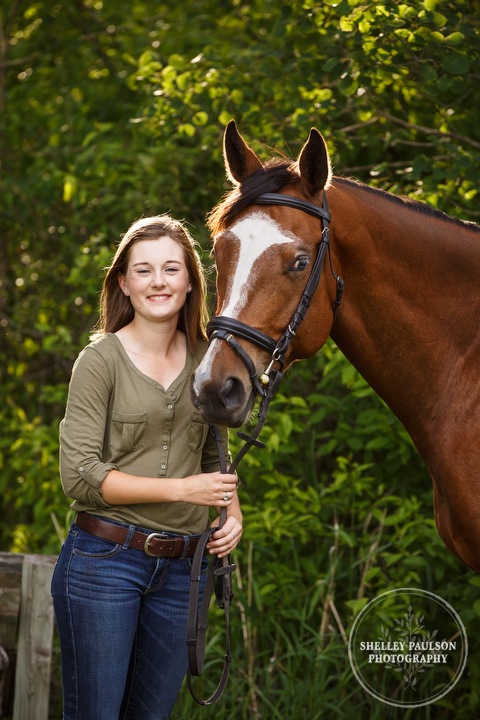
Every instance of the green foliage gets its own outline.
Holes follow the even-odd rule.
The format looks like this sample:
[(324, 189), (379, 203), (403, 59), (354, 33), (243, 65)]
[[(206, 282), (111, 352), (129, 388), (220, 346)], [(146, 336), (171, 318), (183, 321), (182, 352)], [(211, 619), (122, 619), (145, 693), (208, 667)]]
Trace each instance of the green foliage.
[[(57, 552), (71, 515), (58, 480), (58, 423), (63, 414), (70, 368), (95, 321), (99, 288), (115, 244), (135, 217), (165, 210), (187, 220), (208, 254), (204, 217), (227, 188), (220, 149), (223, 126), (233, 117), (261, 157), (277, 148), (295, 158), (313, 125), (324, 133), (338, 174), (356, 176), (375, 185), (425, 201), (453, 215), (478, 221), (480, 19), (466, 0), (422, 0), (367, 2), (356, 0), (213, 0), (105, 2), (95, 0), (18, 2), (5, 0), (0, 10), (0, 206), (2, 226), (0, 249), (0, 369), (3, 399), (0, 415), (0, 546), (6, 551)], [(235, 559), (239, 566), (233, 627), (235, 661), (228, 692), (215, 711), (216, 717), (343, 718), (410, 717), (373, 701), (353, 682), (344, 642), (355, 616), (370, 598), (393, 587), (412, 585), (439, 593), (461, 613), (471, 644), (467, 672), (455, 689), (423, 717), (470, 719), (478, 707), (479, 658), (475, 629), (480, 613), (479, 580), (446, 551), (433, 524), (431, 483), (404, 429), (330, 342), (317, 357), (289, 371), (272, 406), (263, 435), (267, 450), (249, 453), (241, 465), (245, 537)], [(206, 676), (215, 675), (222, 643), (220, 618), (214, 627)], [(187, 693), (180, 700), (177, 717), (197, 716)]]

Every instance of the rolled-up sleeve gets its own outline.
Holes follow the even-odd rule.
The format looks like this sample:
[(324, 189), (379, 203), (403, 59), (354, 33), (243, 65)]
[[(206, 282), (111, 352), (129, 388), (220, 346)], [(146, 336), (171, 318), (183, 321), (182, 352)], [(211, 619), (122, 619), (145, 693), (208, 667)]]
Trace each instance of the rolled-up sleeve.
[(101, 485), (105, 477), (111, 469), (119, 469), (116, 464), (104, 461), (103, 452), (109, 406), (113, 390), (113, 382), (103, 356), (88, 346), (79, 356), (72, 371), (65, 416), (60, 425), (60, 472), (63, 489), (66, 495), (75, 500), (93, 507), (109, 507), (102, 498)]

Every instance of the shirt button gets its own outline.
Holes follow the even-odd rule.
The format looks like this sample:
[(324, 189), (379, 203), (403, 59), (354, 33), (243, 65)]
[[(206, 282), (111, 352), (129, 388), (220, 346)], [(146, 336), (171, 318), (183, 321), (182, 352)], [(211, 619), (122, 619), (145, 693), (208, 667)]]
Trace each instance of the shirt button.
[(162, 464), (161, 467), (162, 470), (166, 469), (166, 465), (164, 464)]
[(171, 410), (173, 406), (170, 404), (167, 406), (167, 409)]
[(84, 471), (84, 467), (82, 465), (79, 469), (80, 472), (83, 472)]
[(168, 448), (168, 446), (167, 445), (163, 445), (163, 450), (167, 450)]

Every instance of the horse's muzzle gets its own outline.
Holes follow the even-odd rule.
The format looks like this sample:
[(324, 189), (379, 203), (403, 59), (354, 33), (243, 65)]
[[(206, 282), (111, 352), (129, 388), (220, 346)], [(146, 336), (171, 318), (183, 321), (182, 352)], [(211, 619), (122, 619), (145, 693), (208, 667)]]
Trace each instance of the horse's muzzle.
[(194, 405), (199, 411), (205, 421), (230, 427), (239, 427), (244, 424), (253, 406), (254, 396), (250, 382), (246, 386), (241, 378), (230, 375), (223, 377), (218, 381), (214, 381), (209, 374), (203, 371), (200, 364), (192, 379), (191, 390), (191, 398)]

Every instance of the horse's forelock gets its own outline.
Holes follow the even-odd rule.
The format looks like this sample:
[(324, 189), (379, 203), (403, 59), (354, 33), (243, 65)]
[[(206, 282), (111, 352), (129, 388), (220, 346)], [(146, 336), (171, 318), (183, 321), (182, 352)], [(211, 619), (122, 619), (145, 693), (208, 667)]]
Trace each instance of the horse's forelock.
[(207, 227), (214, 236), (229, 226), (242, 210), (254, 202), (257, 197), (264, 193), (273, 193), (290, 184), (297, 184), (300, 179), (292, 163), (281, 160), (271, 160), (261, 169), (251, 175), (242, 183), (229, 192), (222, 201), (215, 206), (207, 218)]

